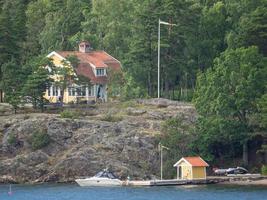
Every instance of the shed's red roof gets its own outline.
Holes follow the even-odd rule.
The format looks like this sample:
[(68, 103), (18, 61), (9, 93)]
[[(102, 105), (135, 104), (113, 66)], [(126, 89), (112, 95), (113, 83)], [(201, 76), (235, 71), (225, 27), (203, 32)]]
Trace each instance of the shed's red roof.
[(198, 167), (208, 167), (209, 165), (200, 157), (185, 157), (183, 158), (193, 166)]

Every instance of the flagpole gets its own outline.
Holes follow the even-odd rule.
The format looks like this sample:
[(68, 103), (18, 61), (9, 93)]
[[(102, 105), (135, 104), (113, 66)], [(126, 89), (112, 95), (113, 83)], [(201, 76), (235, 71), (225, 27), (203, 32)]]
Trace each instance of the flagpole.
[(161, 181), (163, 178), (163, 151), (162, 151), (164, 147), (166, 150), (169, 150), (169, 148), (165, 146), (164, 146), (160, 143), (159, 142), (160, 154), (160, 171)]
[(158, 98), (160, 98), (160, 26), (161, 22), (159, 18), (158, 31)]
[(161, 37), (160, 32), (160, 25), (162, 24), (172, 26), (178, 26), (175, 24), (171, 24), (167, 22), (161, 21), (159, 18), (158, 25), (158, 95), (157, 95), (159, 99), (160, 97), (160, 35)]

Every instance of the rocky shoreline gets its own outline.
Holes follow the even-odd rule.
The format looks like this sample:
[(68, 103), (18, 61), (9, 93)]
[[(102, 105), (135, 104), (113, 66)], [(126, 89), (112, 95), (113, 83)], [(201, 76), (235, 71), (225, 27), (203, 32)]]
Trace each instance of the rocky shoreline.
[[(156, 102), (139, 102), (103, 104), (98, 105), (94, 108), (84, 108), (80, 109), (82, 115), (74, 119), (63, 118), (58, 114), (53, 114), (31, 113), (14, 115), (5, 113), (0, 118), (0, 182), (21, 183), (58, 182), (73, 182), (76, 178), (81, 177), (93, 176), (100, 170), (109, 166), (121, 179), (125, 179), (130, 176), (134, 179), (149, 179), (158, 175), (159, 171), (158, 135), (160, 134), (161, 128), (161, 124), (167, 119), (178, 116), (183, 116), (185, 120), (194, 121), (196, 117), (196, 113), (194, 108), (191, 104), (181, 103), (177, 105), (170, 101), (166, 100), (161, 100)], [(44, 135), (49, 137), (49, 144), (37, 149), (33, 144), (35, 142), (34, 133), (39, 141)]]
[(264, 176), (258, 175), (256, 176), (252, 176), (248, 177), (244, 176), (236, 177), (224, 177), (226, 178), (222, 181), (218, 182), (218, 184), (227, 185), (243, 185), (245, 186), (252, 185), (267, 186), (267, 176)]

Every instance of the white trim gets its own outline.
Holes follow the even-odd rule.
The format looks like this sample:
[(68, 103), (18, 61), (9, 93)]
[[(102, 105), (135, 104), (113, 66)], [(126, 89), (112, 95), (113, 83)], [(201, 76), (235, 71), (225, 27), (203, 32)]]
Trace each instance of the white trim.
[(107, 52), (103, 51), (105, 54), (109, 56), (115, 60), (120, 63), (121, 66), (121, 62), (109, 54)]
[[(96, 77), (100, 77), (107, 76), (107, 73), (106, 68), (96, 68), (95, 71), (95, 75)], [(97, 70), (103, 70), (104, 74), (103, 72), (103, 76), (101, 73), (101, 75), (97, 75)]]
[(177, 167), (179, 164), (180, 163), (183, 161), (187, 163), (188, 165), (192, 166), (191, 163), (190, 163), (183, 157), (173, 165), (173, 167)]
[(49, 58), (53, 56), (54, 55), (55, 55), (60, 58), (64, 60), (66, 60), (66, 58), (65, 58), (59, 54), (55, 51), (52, 52), (47, 55), (48, 59)]
[[(66, 60), (67, 61), (67, 65), (68, 63), (73, 69), (73, 67), (69, 61), (64, 57), (60, 55), (60, 54), (55, 51), (54, 51), (47, 55), (48, 58), (52, 57), (54, 55), (58, 57), (62, 60)], [(55, 65), (58, 67), (64, 67), (63, 64), (59, 64), (61, 65)]]
[(93, 68), (97, 68), (93, 63), (89, 62), (88, 62)]
[(199, 156), (198, 156), (203, 162), (207, 164), (208, 165), (204, 167), (209, 167), (209, 164)]

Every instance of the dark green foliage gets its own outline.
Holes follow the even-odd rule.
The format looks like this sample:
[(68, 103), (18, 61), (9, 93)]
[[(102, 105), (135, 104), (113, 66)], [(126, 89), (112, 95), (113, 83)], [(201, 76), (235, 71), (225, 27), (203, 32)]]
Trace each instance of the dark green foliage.
[(66, 118), (75, 119), (80, 117), (80, 113), (79, 113), (75, 111), (65, 110), (61, 112), (60, 115), (61, 118)]
[(196, 137), (196, 132), (195, 128), (194, 123), (190, 121), (184, 116), (178, 116), (175, 118), (173, 118), (166, 121), (162, 124), (162, 132), (163, 132), (159, 137), (161, 144), (169, 148), (169, 150), (164, 149), (164, 158), (165, 156), (164, 163), (165, 173), (164, 177), (170, 178), (174, 178), (174, 176), (176, 172), (175, 168), (173, 168), (173, 164), (177, 162), (177, 160), (184, 156), (193, 156), (194, 154), (194, 146), (191, 145), (195, 143)]
[(122, 71), (115, 71), (111, 69), (109, 69), (107, 73), (108, 75), (108, 96), (111, 97), (118, 97), (121, 93), (122, 95), (122, 89), (125, 82), (124, 77)]
[[(198, 141), (195, 145), (194, 152), (203, 154), (208, 159), (239, 156), (242, 152), (241, 146), (246, 144), (253, 132), (266, 132), (266, 98), (267, 14), (267, 7), (266, 0), (163, 0), (37, 0), (33, 1), (25, 0), (1, 0), (0, 7), (0, 98), (5, 92), (5, 101), (11, 104), (16, 111), (22, 99), (30, 97), (35, 107), (43, 105), (43, 93), (51, 82), (48, 78), (50, 73), (42, 67), (48, 63), (34, 58), (44, 52), (43, 57), (52, 51), (61, 50), (77, 50), (78, 43), (82, 40), (88, 40), (95, 50), (104, 50), (122, 62), (123, 68), (123, 76), (111, 75), (109, 81), (109, 95), (116, 95), (120, 92), (120, 97), (124, 100), (136, 98), (155, 97), (157, 93), (158, 19), (178, 25), (172, 26), (161, 25), (161, 57), (160, 80), (161, 96), (190, 102), (193, 96), (199, 116), (197, 123)], [(70, 69), (65, 68), (56, 72), (64, 77), (56, 83), (63, 93), (71, 79), (80, 79), (78, 84), (90, 85), (90, 81), (85, 77), (76, 77)], [(79, 62), (75, 57), (71, 57), (67, 60), (75, 67)], [(112, 116), (106, 116), (108, 120), (113, 121)], [(70, 63), (66, 62), (62, 65), (66, 66)]]
[(194, 47), (198, 57), (197, 62), (199, 69), (203, 70), (211, 67), (213, 63), (213, 59), (217, 56), (223, 51), (225, 50), (226, 46), (224, 39), (226, 33), (228, 29), (227, 17), (225, 5), (222, 1), (220, 1), (211, 6), (206, 6), (202, 9), (202, 13), (200, 21), (198, 28), (198, 37), (193, 38), (195, 43)]
[(261, 174), (266, 176), (267, 174), (267, 166), (265, 165), (263, 165), (261, 169)]
[(77, 80), (77, 78), (73, 68), (72, 69), (71, 61), (74, 62), (78, 61), (73, 57), (70, 57), (71, 60), (70, 61), (68, 60), (67, 59), (62, 61), (62, 66), (65, 66), (63, 67), (55, 67), (54, 73), (58, 75), (61, 78), (56, 79), (54, 82), (59, 88), (60, 86), (61, 94), (61, 102), (63, 105), (65, 90), (66, 92), (67, 87), (73, 83), (73, 81)]
[(41, 45), (41, 51), (44, 53), (48, 53), (54, 50), (68, 50), (73, 48), (77, 46), (77, 40), (75, 44), (71, 44), (71, 39), (75, 34), (81, 30), (81, 22), (84, 19), (83, 14), (84, 8), (86, 11), (85, 3), (88, 7), (90, 6), (89, 1), (85, 1), (77, 0), (76, 1), (70, 0), (64, 0), (58, 1), (50, 0), (46, 6), (49, 8), (45, 16), (45, 25), (40, 33), (39, 37), (39, 41)]
[(52, 80), (50, 80), (49, 75), (51, 75), (52, 74), (53, 66), (49, 59), (43, 57), (40, 57), (33, 59), (28, 63), (24, 66), (24, 70), (29, 72), (26, 82), (23, 87), (22, 92), (23, 96), (29, 100), (30, 100), (34, 107), (35, 108), (39, 107), (43, 110), (45, 100), (44, 97), (45, 92), (51, 83)]
[(47, 144), (48, 146), (51, 140), (50, 137), (46, 132), (42, 131), (37, 131), (35, 132), (31, 135), (29, 139), (29, 143), (30, 143), (33, 150), (35, 150), (43, 148), (47, 146)]
[(253, 45), (258, 47), (261, 53), (267, 56), (267, 50), (266, 46), (267, 42), (267, 13), (267, 2), (263, 0), (261, 4), (259, 0), (255, 2), (254, 3), (253, 1), (254, 5), (250, 5), (247, 9), (247, 10), (243, 12), (238, 21), (235, 25), (236, 26), (235, 31), (231, 31), (231, 32), (228, 36), (228, 43), (230, 47), (237, 47), (244, 46), (248, 47)]
[(258, 101), (258, 107), (259, 113), (257, 113), (257, 121), (260, 126), (261, 127), (266, 129), (267, 127), (267, 94), (265, 93)]
[(200, 134), (197, 144), (199, 150), (207, 155), (211, 159), (215, 157), (222, 157), (223, 155), (232, 156), (236, 156), (240, 155), (242, 144), (246, 144), (249, 139), (251, 134), (256, 129), (250, 123), (250, 119), (254, 114), (258, 112), (257, 103), (258, 99), (261, 98), (265, 91), (265, 87), (267, 79), (267, 60), (258, 51), (257, 47), (252, 47), (248, 48), (241, 48), (234, 50), (226, 50), (219, 58), (215, 59), (214, 68), (209, 70), (205, 73), (200, 73), (198, 79), (194, 100), (197, 109), (200, 115), (198, 122), (198, 130)]
[(125, 82), (122, 88), (121, 93), (121, 99), (125, 101), (125, 100), (129, 100), (137, 98), (143, 98), (147, 96), (143, 95), (147, 93), (134, 81), (132, 77), (125, 74)]
[(15, 135), (13, 134), (11, 134), (9, 135), (7, 140), (8, 144), (13, 146), (17, 143), (17, 139)]
[(19, 106), (21, 102), (21, 91), (24, 80), (25, 82), (25, 77), (19, 65), (13, 60), (2, 65), (2, 78), (0, 84), (1, 84), (1, 88), (5, 91), (5, 99), (9, 104), (13, 106), (15, 113)]

